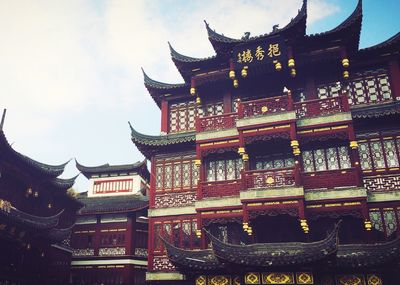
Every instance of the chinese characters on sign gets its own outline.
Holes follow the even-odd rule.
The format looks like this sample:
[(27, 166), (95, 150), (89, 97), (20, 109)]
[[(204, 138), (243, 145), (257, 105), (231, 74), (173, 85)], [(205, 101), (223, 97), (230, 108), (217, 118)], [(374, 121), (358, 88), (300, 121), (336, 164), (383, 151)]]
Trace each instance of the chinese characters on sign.
[(247, 65), (264, 64), (276, 60), (280, 59), (287, 54), (285, 45), (283, 40), (280, 37), (276, 38), (270, 39), (266, 42), (262, 42), (249, 46), (241, 45), (236, 47), (233, 52), (235, 68), (240, 68)]
[[(252, 63), (255, 56), (255, 60), (261, 61), (264, 59), (265, 55), (264, 56), (265, 50), (260, 46), (261, 45), (257, 46), (254, 52), (254, 56), (253, 58), (253, 53), (251, 49), (247, 49), (237, 54), (237, 62), (240, 63)], [(281, 53), (279, 43), (275, 44), (270, 44), (269, 43), (267, 56), (271, 58), (278, 57), (282, 54)]]

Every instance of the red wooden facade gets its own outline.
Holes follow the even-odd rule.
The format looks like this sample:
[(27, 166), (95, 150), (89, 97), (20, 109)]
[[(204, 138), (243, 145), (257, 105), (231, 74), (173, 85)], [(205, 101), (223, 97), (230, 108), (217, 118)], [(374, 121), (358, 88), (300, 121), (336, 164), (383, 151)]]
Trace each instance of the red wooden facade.
[(148, 199), (146, 195), (148, 191), (148, 182), (149, 175), (145, 161), (133, 164), (109, 166), (108, 164), (96, 167), (86, 167), (77, 163), (77, 167), (89, 180), (92, 186), (87, 193), (80, 194), (79, 201), (85, 206), (77, 213), (77, 220), (72, 232), (71, 244), (73, 248), (73, 257), (71, 265), (71, 280), (73, 284), (145, 284), (145, 273), (147, 269), (147, 250), (148, 228), (147, 217)]
[[(143, 154), (151, 160), (149, 227), (149, 251), (147, 281), (152, 283), (213, 285), (222, 284), (396, 284), (395, 272), (379, 267), (396, 268), (399, 260), (390, 260), (382, 265), (363, 266), (361, 261), (352, 268), (340, 268), (340, 253), (347, 248), (369, 248), (369, 243), (391, 241), (400, 233), (400, 201), (398, 197), (400, 189), (400, 119), (399, 56), (400, 34), (376, 46), (364, 49), (358, 49), (362, 15), (361, 0), (347, 20), (331, 31), (315, 35), (305, 35), (306, 5), (306, 0), (300, 12), (288, 25), (269, 34), (249, 39), (232, 39), (217, 33), (206, 24), (208, 37), (217, 55), (203, 59), (197, 59), (179, 54), (171, 47), (171, 57), (186, 82), (178, 84), (166, 84), (151, 79), (144, 73), (146, 87), (155, 101), (162, 109), (161, 136), (150, 136), (139, 133), (132, 127), (132, 140)], [(202, 251), (192, 251), (211, 247), (205, 229), (224, 243), (242, 244), (286, 242), (311, 242), (323, 239), (327, 230), (338, 220), (342, 220), (339, 233), (341, 247), (337, 256), (338, 262), (336, 267), (324, 270), (315, 265), (273, 267), (266, 264), (260, 267), (241, 268), (228, 263), (216, 265), (214, 259), (201, 259)], [(175, 253), (176, 248), (186, 249), (187, 259), (182, 262)], [(186, 260), (208, 264), (215, 269), (202, 271), (207, 266), (195, 265)], [(265, 61), (267, 55), (272, 58)]]

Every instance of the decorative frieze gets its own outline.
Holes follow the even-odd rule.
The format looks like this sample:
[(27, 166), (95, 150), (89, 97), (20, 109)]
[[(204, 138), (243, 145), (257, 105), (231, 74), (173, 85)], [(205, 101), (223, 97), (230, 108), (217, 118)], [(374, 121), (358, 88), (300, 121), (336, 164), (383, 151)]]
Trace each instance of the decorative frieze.
[(135, 248), (135, 256), (143, 257), (147, 257), (148, 256), (148, 252), (146, 248)]
[(174, 271), (176, 268), (172, 264), (167, 256), (154, 256), (153, 259), (153, 269), (157, 271)]
[(364, 177), (363, 179), (365, 188), (370, 192), (388, 191), (392, 191), (398, 189), (400, 189), (400, 175), (388, 175), (386, 176), (382, 176)]
[(123, 247), (114, 247), (112, 248), (100, 248), (99, 251), (99, 256), (116, 256), (125, 255), (126, 251), (127, 250)]
[(155, 198), (155, 208), (161, 208), (178, 207), (192, 205), (196, 200), (196, 193), (194, 192), (190, 192), (186, 193), (166, 193), (162, 195), (157, 195)]
[(90, 256), (94, 256), (94, 249), (92, 248), (85, 248), (83, 249), (74, 249), (72, 255), (74, 257), (79, 257)]

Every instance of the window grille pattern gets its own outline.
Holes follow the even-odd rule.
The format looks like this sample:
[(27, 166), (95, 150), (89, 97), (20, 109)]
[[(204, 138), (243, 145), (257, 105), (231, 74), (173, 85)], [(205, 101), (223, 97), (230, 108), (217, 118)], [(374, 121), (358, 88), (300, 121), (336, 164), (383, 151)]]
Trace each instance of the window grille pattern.
[(189, 249), (199, 248), (200, 244), (200, 240), (196, 237), (197, 224), (196, 219), (190, 218), (185, 218), (179, 219), (160, 221), (154, 224), (154, 230), (155, 234), (153, 239), (154, 245), (154, 253), (163, 253), (165, 250), (162, 242), (160, 236), (164, 237), (167, 240), (173, 244), (174, 246)]
[(302, 152), (303, 168), (305, 172), (310, 172), (330, 170), (345, 169), (351, 168), (351, 164), (347, 146), (342, 146), (340, 147), (333, 147), (325, 149), (306, 150)]
[(317, 87), (317, 94), (319, 99), (324, 99), (328, 98), (337, 97), (340, 95), (340, 90), (341, 88), (340, 83), (330, 83), (332, 84), (325, 85), (321, 85)]
[[(400, 208), (376, 208), (370, 210), (369, 215), (371, 221), (374, 229), (384, 233), (386, 237), (390, 237), (393, 233), (397, 231), (400, 222), (399, 220), (399, 216)], [(397, 215), (396, 213), (397, 210)]]
[(207, 181), (211, 182), (214, 181), (219, 181), (239, 179), (240, 177), (240, 172), (243, 167), (242, 159), (238, 159), (216, 160), (209, 161), (206, 166), (207, 176)]
[(390, 137), (386, 137), (382, 138), (375, 138), (367, 140), (359, 140), (359, 152), (361, 168), (364, 170), (385, 170), (399, 167), (399, 154), (400, 138)]
[(290, 154), (281, 154), (279, 155), (272, 155), (268, 156), (256, 157), (256, 161), (255, 166), (256, 170), (272, 169), (289, 168), (294, 167), (294, 160), (291, 156), (289, 158)]
[(196, 187), (199, 176), (199, 172), (198, 168), (194, 163), (195, 156), (191, 155), (187, 155), (185, 156), (181, 156), (162, 159), (157, 159), (156, 162), (155, 172), (156, 180), (156, 191), (176, 191), (190, 189)]
[(191, 102), (179, 103), (170, 105), (169, 128), (169, 132), (172, 133), (195, 130), (195, 118), (197, 114), (197, 109), (195, 101), (189, 101)]
[(204, 116), (209, 116), (222, 115), (224, 112), (223, 102), (218, 102), (214, 103), (206, 104), (203, 108), (203, 112)]
[[(356, 73), (354, 77), (350, 80), (348, 90), (347, 88), (349, 104), (354, 105), (366, 104), (384, 102), (392, 100), (392, 94), (388, 75), (386, 69), (378, 69), (376, 70), (372, 70)], [(318, 99), (325, 99), (340, 96), (341, 84), (336, 82), (337, 83), (330, 83), (318, 85), (317, 90)]]

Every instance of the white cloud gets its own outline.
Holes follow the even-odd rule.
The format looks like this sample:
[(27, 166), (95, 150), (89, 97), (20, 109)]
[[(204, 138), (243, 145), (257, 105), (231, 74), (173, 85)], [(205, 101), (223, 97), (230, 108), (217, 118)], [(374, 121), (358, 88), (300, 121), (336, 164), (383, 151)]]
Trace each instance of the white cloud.
[[(214, 29), (229, 36), (239, 38), (247, 31), (257, 35), (271, 31), (274, 24), (286, 25), (302, 5), (302, 0), (264, 1), (237, 1), (221, 0), (217, 2), (209, 0), (199, 1), (156, 1), (106, 0), (102, 1), (20, 0), (10, 1), (0, 0), (0, 33), (2, 41), (0, 48), (0, 107), (8, 107), (6, 126), (7, 134), (21, 152), (48, 163), (64, 161), (74, 155), (89, 164), (100, 164), (108, 161), (112, 163), (124, 163), (140, 159), (136, 154), (131, 156), (133, 147), (129, 140), (129, 132), (126, 123), (129, 119), (140, 130), (153, 133), (159, 129), (159, 112), (143, 85), (141, 66), (156, 80), (174, 82), (182, 80), (170, 58), (167, 43), (168, 39), (178, 51), (193, 57), (209, 56), (215, 54), (208, 40), (203, 20), (207, 20)], [(321, 0), (309, 1), (309, 24), (338, 11), (338, 7)]]

